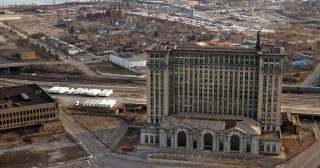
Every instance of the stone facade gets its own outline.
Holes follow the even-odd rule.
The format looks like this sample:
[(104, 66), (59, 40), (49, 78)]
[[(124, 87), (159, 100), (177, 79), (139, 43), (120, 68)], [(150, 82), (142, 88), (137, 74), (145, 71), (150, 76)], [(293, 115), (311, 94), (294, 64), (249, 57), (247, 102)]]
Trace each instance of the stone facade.
[[(159, 136), (160, 134), (160, 142), (159, 147), (178, 148), (185, 148), (199, 150), (206, 150), (227, 152), (234, 151), (232, 152), (248, 153), (257, 154), (258, 152), (259, 136), (248, 135), (238, 130), (234, 129), (223, 132), (212, 130), (195, 130), (182, 126), (168, 130), (164, 129), (160, 129)], [(231, 150), (231, 137), (235, 137), (239, 139), (235, 147)], [(184, 139), (181, 139), (181, 134), (186, 134), (185, 145), (183, 144)]]
[[(154, 144), (164, 147), (177, 148), (181, 147), (200, 150), (208, 150), (229, 152), (234, 151), (242, 153), (258, 153), (261, 131), (280, 132), (280, 110), (282, 78), (284, 49), (266, 45), (261, 46), (258, 42), (256, 48), (228, 48), (191, 46), (155, 45), (147, 49), (148, 54), (147, 61), (147, 124), (141, 131), (141, 144)], [(280, 137), (275, 137), (280, 143), (276, 148), (280, 150), (281, 143)], [(154, 124), (154, 129), (147, 128), (150, 123)], [(268, 138), (262, 142), (271, 142)]]
[(150, 125), (146, 125), (141, 132), (141, 144), (158, 145), (156, 146), (167, 148), (185, 148), (197, 150), (205, 150), (227, 152), (234, 152), (245, 153), (258, 154), (259, 150), (259, 139), (261, 132), (259, 124), (247, 117), (244, 121), (214, 121), (210, 120), (188, 119), (179, 119), (174, 116), (171, 116), (158, 126), (156, 124)]

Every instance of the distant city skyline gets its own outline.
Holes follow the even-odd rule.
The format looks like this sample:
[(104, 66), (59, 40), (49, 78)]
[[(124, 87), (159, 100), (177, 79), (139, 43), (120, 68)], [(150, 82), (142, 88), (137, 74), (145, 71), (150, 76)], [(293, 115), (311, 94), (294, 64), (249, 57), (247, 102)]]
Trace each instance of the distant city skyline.
[[(31, 4), (36, 3), (34, 4), (40, 5), (53, 4), (53, 0), (1, 0), (0, 3), (0, 5), (16, 5), (27, 4)], [(69, 0), (55, 0), (56, 5), (57, 4), (66, 2), (71, 1)], [(82, 1), (87, 1), (85, 0), (79, 0)], [(74, 1), (74, 0), (70, 0), (72, 1)]]

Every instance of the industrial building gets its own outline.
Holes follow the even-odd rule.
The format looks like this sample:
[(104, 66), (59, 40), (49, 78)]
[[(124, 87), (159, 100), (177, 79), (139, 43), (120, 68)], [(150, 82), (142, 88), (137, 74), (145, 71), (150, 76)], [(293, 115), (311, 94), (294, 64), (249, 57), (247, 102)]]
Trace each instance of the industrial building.
[(148, 54), (147, 61), (147, 112), (147, 123), (141, 131), (141, 144), (149, 144), (171, 148), (185, 148), (201, 150), (208, 150), (229, 152), (250, 153), (254, 154), (261, 153), (280, 153), (281, 145), (281, 137), (280, 126), (281, 122), (280, 111), (283, 59), (285, 55), (284, 49), (270, 45), (260, 45), (260, 32), (259, 31), (256, 48), (208, 47), (194, 46), (156, 45), (147, 49)]
[(30, 85), (26, 85), (0, 88), (0, 131), (12, 129), (17, 128), (23, 128), (29, 126), (42, 125), (42, 128), (46, 130), (57, 129), (61, 129), (61, 124), (59, 120), (59, 110), (58, 103), (36, 84), (32, 84)]
[(35, 51), (28, 49), (22, 49), (17, 53), (19, 58), (19, 59), (23, 60), (36, 59), (37, 59), (37, 56)]
[(146, 65), (146, 60), (144, 60), (138, 57), (131, 53), (127, 53), (129, 52), (125, 53), (114, 53), (110, 54), (110, 60), (111, 62), (129, 70), (134, 71), (140, 67), (145, 67)]

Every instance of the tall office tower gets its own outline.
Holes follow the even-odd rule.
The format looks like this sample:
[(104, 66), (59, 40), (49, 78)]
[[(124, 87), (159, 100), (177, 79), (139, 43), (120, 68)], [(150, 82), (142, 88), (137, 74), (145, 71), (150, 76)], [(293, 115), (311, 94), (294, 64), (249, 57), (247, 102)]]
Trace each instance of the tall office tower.
[[(153, 45), (148, 48), (147, 69), (147, 117), (147, 123), (141, 132), (141, 144), (157, 144), (161, 147), (183, 147), (201, 149), (221, 150), (226, 152), (233, 151), (256, 153), (260, 152), (279, 153), (281, 144), (280, 133), (280, 109), (283, 59), (285, 55), (284, 49), (275, 47), (271, 45), (260, 45), (260, 32), (257, 33), (257, 44), (255, 48), (231, 48), (189, 46), (159, 45)], [(242, 130), (237, 135), (231, 134), (229, 130)], [(209, 140), (204, 138), (205, 131), (210, 132)], [(182, 135), (177, 128), (182, 128), (184, 127)], [(198, 135), (199, 130), (204, 135)]]

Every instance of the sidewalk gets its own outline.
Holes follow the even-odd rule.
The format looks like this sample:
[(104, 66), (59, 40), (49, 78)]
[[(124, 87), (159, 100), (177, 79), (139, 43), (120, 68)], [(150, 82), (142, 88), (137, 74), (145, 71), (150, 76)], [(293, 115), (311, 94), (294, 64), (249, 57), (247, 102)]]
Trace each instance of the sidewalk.
[(189, 161), (192, 162), (198, 162), (198, 156), (200, 155), (199, 161), (202, 162), (210, 163), (211, 162), (228, 161), (232, 162), (233, 161), (251, 161), (264, 167), (275, 167), (275, 166), (284, 162), (283, 155), (272, 156), (254, 155), (250, 154), (230, 153), (219, 152), (209, 151), (201, 151), (189, 149), (181, 149), (163, 148), (159, 148), (155, 146), (139, 145), (138, 145), (135, 153), (132, 153), (132, 155), (148, 158), (146, 157), (150, 154), (153, 155), (157, 155), (180, 156), (193, 158)]

